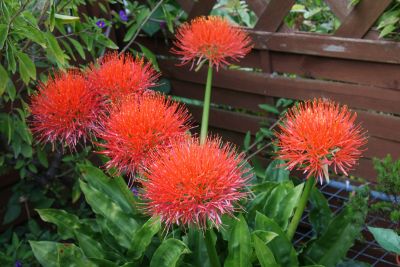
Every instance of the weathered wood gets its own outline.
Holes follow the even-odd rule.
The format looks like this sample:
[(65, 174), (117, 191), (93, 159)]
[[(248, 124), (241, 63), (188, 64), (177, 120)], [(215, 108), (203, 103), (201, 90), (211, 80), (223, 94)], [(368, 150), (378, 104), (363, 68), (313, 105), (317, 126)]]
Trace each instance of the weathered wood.
[(192, 7), (190, 12), (188, 14), (188, 20), (201, 16), (205, 16), (209, 15), (212, 9), (216, 2), (216, 0), (197, 0), (199, 1), (194, 1), (194, 3)]
[(249, 1), (246, 1), (250, 9), (259, 17), (264, 11), (267, 5), (270, 1), (271, 0), (253, 0)]
[(179, 0), (176, 0), (176, 1), (186, 13), (188, 13), (192, 10), (193, 6), (194, 5), (196, 1)]
[(284, 18), (288, 13), (295, 2), (295, 0), (270, 0), (269, 2), (260, 16), (254, 29), (272, 32), (277, 31), (282, 23)]
[(382, 41), (359, 39), (354, 39), (339, 37), (319, 35), (292, 33), (276, 33), (256, 31), (249, 30), (253, 40), (256, 49), (295, 53), (300, 54), (313, 55), (340, 58), (353, 59), (364, 61), (382, 62), (400, 64), (400, 43), (392, 41)]
[[(278, 97), (295, 98), (304, 100), (316, 97), (328, 97), (355, 108), (370, 109), (400, 114), (400, 105), (398, 104), (400, 99), (400, 91), (335, 82), (314, 80), (310, 79), (277, 77), (273, 75), (241, 71), (235, 71), (221, 70), (215, 74), (214, 85), (218, 87), (255, 94)], [(199, 83), (204, 83), (206, 75), (205, 70), (201, 70), (195, 73), (183, 67), (179, 68), (174, 67), (174, 63), (170, 61), (160, 61), (164, 74), (175, 79)]]
[(335, 33), (336, 36), (355, 38), (362, 38), (368, 31), (375, 22), (392, 1), (390, 0), (378, 0), (380, 1), (372, 0), (362, 0), (356, 5), (348, 16), (342, 21), (342, 23)]
[[(213, 87), (212, 90), (211, 102), (214, 103), (225, 105), (236, 108), (240, 108), (259, 113), (263, 111), (258, 107), (258, 103), (259, 104), (265, 103), (273, 105), (274, 103), (272, 97), (265, 96), (257, 94), (251, 94), (237, 91), (233, 91), (228, 89)], [(204, 95), (204, 87), (202, 84), (194, 83), (187, 82), (179, 80), (171, 80), (171, 90), (170, 94), (173, 95), (203, 101)]]
[(349, 1), (347, 0), (325, 0), (326, 4), (329, 6), (333, 13), (337, 16), (340, 21), (343, 21), (350, 13), (352, 9), (353, 8), (349, 6)]
[[(276, 52), (271, 54), (271, 62), (273, 71), (277, 72), (292, 73), (312, 78), (327, 79), (338, 81), (342, 81), (364, 85), (373, 86), (395, 89), (400, 89), (400, 66), (393, 64), (370, 62), (366, 62), (354, 60), (328, 58), (315, 56), (310, 56)], [(259, 61), (258, 52), (255, 56), (250, 58), (249, 61)]]

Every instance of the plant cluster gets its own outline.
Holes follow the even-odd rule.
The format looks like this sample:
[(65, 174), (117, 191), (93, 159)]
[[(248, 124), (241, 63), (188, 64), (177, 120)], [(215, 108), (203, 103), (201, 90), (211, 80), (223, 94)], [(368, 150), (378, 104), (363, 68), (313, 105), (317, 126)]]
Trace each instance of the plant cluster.
[[(229, 24), (227, 20), (212, 16), (199, 18), (178, 28), (174, 52), (185, 63), (192, 63), (197, 69), (207, 64), (208, 70), (200, 137), (192, 136), (188, 131), (192, 126), (189, 113), (185, 107), (156, 92), (149, 90), (155, 84), (159, 74), (140, 58), (124, 54), (108, 54), (83, 71), (61, 71), (40, 85), (30, 104), (32, 115), (31, 128), (37, 140), (73, 153), (92, 143), (96, 154), (101, 156), (108, 175), (89, 162), (78, 165), (80, 173), (79, 186), (96, 217), (77, 216), (62, 209), (39, 209), (38, 213), (44, 221), (56, 224), (63, 242), (30, 241), (34, 255), (43, 266), (67, 266), (71, 264), (86, 266), (221, 266), (221, 261), (226, 266), (334, 266), (342, 260), (358, 235), (365, 219), (367, 199), (363, 194), (356, 194), (345, 209), (334, 217), (325, 199), (315, 186), (316, 177), (322, 182), (328, 178), (328, 168), (332, 166), (335, 172), (345, 172), (354, 166), (366, 141), (362, 129), (354, 123), (354, 115), (347, 109), (328, 100), (317, 99), (292, 107), (284, 116), (277, 132), (278, 161), (267, 174), (284, 168), (304, 170), (308, 178), (305, 183), (293, 183), (288, 176), (272, 182), (268, 176), (256, 177), (246, 163), (244, 153), (239, 153), (229, 144), (207, 134), (210, 107), (213, 70), (223, 67), (244, 56), (252, 46), (245, 32)], [(315, 237), (298, 251), (291, 243), (309, 198), (313, 206), (309, 219), (315, 227)], [(128, 185), (121, 175), (129, 177)]]

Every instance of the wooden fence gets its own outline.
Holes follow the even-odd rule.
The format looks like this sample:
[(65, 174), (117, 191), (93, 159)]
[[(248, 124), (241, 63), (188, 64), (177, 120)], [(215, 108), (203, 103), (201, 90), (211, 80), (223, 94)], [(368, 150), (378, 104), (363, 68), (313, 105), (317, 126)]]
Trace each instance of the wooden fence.
[[(249, 55), (238, 63), (242, 67), (257, 68), (260, 72), (241, 71), (221, 69), (214, 76), (212, 102), (259, 112), (258, 103), (274, 103), (278, 97), (303, 100), (319, 97), (329, 98), (346, 105), (358, 112), (358, 120), (369, 132), (369, 143), (359, 166), (352, 174), (374, 181), (376, 176), (371, 159), (375, 157), (383, 157), (389, 153), (397, 159), (400, 154), (400, 43), (392, 41), (380, 40), (377, 32), (371, 29), (377, 19), (392, 1), (388, 0), (364, 0), (354, 7), (350, 7), (347, 0), (324, 0), (342, 23), (335, 33), (328, 35), (317, 34), (295, 31), (284, 25), (283, 20), (295, 2), (294, 0), (251, 0), (246, 2), (259, 18), (254, 29), (248, 29), (254, 43), (254, 48)], [(204, 69), (196, 73), (187, 67), (176, 67), (177, 61), (172, 58), (164, 39), (140, 39), (157, 54), (169, 56), (160, 58), (159, 62), (162, 73), (171, 80), (173, 95), (202, 100), (206, 73)], [(213, 131), (236, 143), (241, 144), (246, 131), (256, 132), (260, 123), (265, 117), (256, 116), (215, 108), (211, 112), (210, 122)], [(209, 14), (216, 1), (207, 0), (195, 1), (180, 0), (179, 2), (190, 18)], [(200, 107), (189, 106), (197, 121), (200, 117)], [(285, 77), (282, 73), (294, 74), (295, 78)]]

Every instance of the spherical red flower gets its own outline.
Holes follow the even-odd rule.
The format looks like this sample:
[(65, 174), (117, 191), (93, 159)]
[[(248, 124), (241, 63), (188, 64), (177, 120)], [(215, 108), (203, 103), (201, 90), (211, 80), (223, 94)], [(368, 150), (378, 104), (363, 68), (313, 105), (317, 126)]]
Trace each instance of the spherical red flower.
[(99, 136), (106, 142), (99, 145), (105, 149), (100, 152), (110, 158), (106, 165), (107, 169), (115, 167), (118, 171), (133, 174), (149, 164), (149, 156), (151, 152), (165, 148), (172, 140), (177, 139), (184, 138), (189, 128), (188, 123), (190, 117), (187, 109), (177, 103), (170, 100), (159, 94), (145, 94), (140, 97), (136, 96), (126, 98), (122, 100), (120, 105), (114, 107), (110, 113), (109, 119), (105, 121), (103, 129), (99, 131)]
[(30, 108), (32, 116), (32, 122), (31, 129), (39, 141), (55, 143), (57, 141), (67, 144), (71, 148), (75, 147), (79, 139), (83, 138), (85, 141), (90, 132), (95, 126), (102, 112), (100, 99), (90, 90), (84, 77), (76, 71), (70, 71), (65, 73), (57, 73), (54, 79), (50, 77), (46, 83), (40, 83), (38, 87), (38, 93), (32, 97)]
[(228, 144), (222, 145), (220, 139), (209, 139), (201, 146), (198, 139), (191, 138), (181, 142), (174, 142), (170, 149), (153, 157), (153, 161), (146, 172), (147, 180), (143, 181), (143, 196), (147, 201), (147, 209), (150, 215), (160, 216), (167, 226), (174, 223), (181, 225), (188, 225), (193, 224), (202, 228), (206, 227), (207, 220), (218, 227), (221, 223), (221, 214), (232, 214), (235, 210), (234, 203), (247, 195), (243, 190), (248, 180), (248, 170), (243, 167), (243, 154), (237, 155)]
[(101, 59), (98, 66), (92, 66), (88, 73), (88, 79), (91, 89), (106, 97), (114, 102), (128, 95), (137, 94), (142, 94), (143, 92), (151, 87), (156, 85), (155, 83), (159, 75), (152, 67), (151, 63), (145, 63), (143, 58), (138, 57), (134, 58), (129, 54), (117, 56), (119, 55), (116, 53), (111, 53), (104, 56), (102, 60)]
[(355, 125), (356, 113), (351, 113), (345, 105), (341, 107), (332, 101), (320, 99), (315, 99), (312, 101), (308, 101), (292, 108), (287, 114), (278, 134), (279, 158), (286, 161), (287, 168), (291, 171), (294, 167), (307, 173), (307, 178), (314, 176), (322, 182), (324, 177), (329, 181), (328, 167), (332, 165), (336, 174), (340, 171), (346, 175), (349, 170), (354, 166), (361, 155), (360, 147), (366, 144), (366, 139), (365, 134), (359, 125)]
[(171, 50), (174, 53), (180, 56), (183, 64), (192, 61), (193, 65), (196, 60), (200, 62), (205, 59), (210, 61), (210, 63), (218, 69), (219, 66), (224, 64), (229, 65), (228, 59), (237, 60), (244, 57), (252, 48), (251, 41), (248, 35), (241, 29), (232, 25), (224, 18), (217, 16), (209, 16), (207, 17), (200, 17), (193, 20), (189, 23), (184, 23), (177, 31), (175, 44), (176, 48)]

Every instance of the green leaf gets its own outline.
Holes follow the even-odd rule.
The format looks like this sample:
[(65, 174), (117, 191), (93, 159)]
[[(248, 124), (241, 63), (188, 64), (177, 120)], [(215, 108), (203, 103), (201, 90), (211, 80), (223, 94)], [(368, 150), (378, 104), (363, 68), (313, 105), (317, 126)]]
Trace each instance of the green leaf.
[(390, 252), (400, 255), (400, 237), (395, 231), (391, 229), (368, 227), (369, 230), (373, 235), (375, 239), (379, 244), (381, 247)]
[(182, 255), (190, 252), (185, 243), (179, 240), (171, 238), (172, 239), (167, 239), (163, 241), (161, 245), (158, 247), (153, 256), (150, 263), (150, 267), (173, 267), (177, 266), (177, 262)]
[(154, 235), (158, 233), (161, 227), (161, 222), (159, 218), (150, 218), (135, 234), (133, 238), (131, 247), (128, 253), (129, 258), (134, 258), (132, 259), (136, 260), (142, 257), (146, 249), (149, 245)]
[(302, 193), (304, 185), (304, 183), (298, 185), (290, 190), (288, 192), (284, 199), (279, 203), (279, 209), (275, 218), (276, 222), (282, 227), (285, 231), (287, 227), (290, 219), (294, 213), (294, 209), (297, 208), (298, 203)]
[(261, 230), (256, 230), (252, 232), (252, 235), (255, 235), (266, 244), (270, 242), (276, 237), (279, 235), (274, 232), (267, 231)]
[(255, 252), (261, 266), (262, 267), (279, 267), (279, 266), (276, 262), (274, 256), (272, 252), (260, 238), (253, 234), (252, 236), (253, 242), (253, 246), (255, 250)]
[(310, 208), (309, 220), (313, 227), (313, 229), (317, 234), (319, 236), (323, 234), (327, 228), (331, 221), (333, 216), (331, 211), (327, 200), (318, 188), (313, 188), (310, 195), (311, 209)]
[(21, 213), (21, 205), (22, 204), (18, 203), (7, 204), (7, 209), (5, 214), (3, 218), (3, 225), (6, 224), (10, 223), (16, 219), (17, 218), (18, 218)]
[(58, 260), (58, 243), (54, 242), (46, 241), (29, 241), (31, 247), (34, 255), (35, 257), (38, 261), (43, 267), (59, 267)]
[(4, 24), (0, 24), (0, 51), (3, 48), (8, 35), (8, 29), (9, 31), (8, 25)]
[(75, 231), (85, 229), (87, 232), (87, 228), (83, 226), (78, 217), (63, 210), (59, 209), (38, 209), (36, 210), (43, 221), (51, 223), (57, 225), (58, 233), (62, 239), (69, 239), (75, 237)]
[(284, 181), (289, 181), (289, 179), (290, 171), (283, 167), (284, 161), (280, 160), (273, 160), (268, 166), (265, 173), (266, 179), (266, 180), (271, 181), (281, 182)]
[(45, 152), (46, 151), (40, 150), (42, 149), (37, 149), (36, 152), (37, 152), (37, 156), (39, 161), (43, 167), (48, 168), (48, 163), (47, 156)]
[[(122, 177), (117, 177), (111, 178), (106, 175), (99, 169), (93, 166), (83, 164), (78, 166), (84, 178), (90, 185), (103, 193), (118, 204), (124, 211), (125, 213), (134, 215), (139, 213), (132, 203), (136, 203), (133, 194), (129, 189)], [(124, 182), (126, 185), (122, 186)]]
[(61, 23), (66, 24), (72, 23), (80, 20), (80, 18), (79, 17), (66, 15), (58, 14), (57, 13), (54, 15), (55, 19), (56, 19), (61, 21)]
[(29, 241), (32, 250), (35, 257), (43, 267), (60, 267), (65, 266), (88, 267), (96, 267), (96, 265), (91, 262), (86, 258), (81, 249), (73, 244), (67, 243), (61, 243), (46, 241)]
[(252, 251), (251, 242), (251, 238), (249, 229), (245, 219), (241, 213), (239, 217), (236, 221), (230, 234), (230, 237), (228, 241), (228, 255), (223, 266), (228, 267), (246, 267), (251, 266), (251, 257)]
[(280, 184), (271, 191), (268, 197), (266, 202), (264, 203), (263, 212), (266, 215), (270, 218), (275, 218), (279, 212), (282, 201), (283, 201), (288, 193), (288, 188), (285, 184), (290, 184), (291, 188), (293, 188), (293, 184), (291, 182), (289, 183), (282, 183)]
[(138, 43), (139, 46), (141, 50), (144, 55), (152, 64), (155, 70), (157, 70), (159, 73), (160, 71), (157, 61), (156, 56), (155, 57), (154, 53), (144, 46)]
[(247, 132), (244, 139), (244, 149), (246, 152), (249, 148), (251, 140), (251, 133), (252, 132), (248, 131)]
[[(129, 238), (133, 237), (135, 232), (138, 228), (138, 224), (130, 215), (125, 213), (119, 205), (110, 198), (105, 195), (101, 192), (80, 180), (80, 186), (85, 196), (86, 200), (96, 214), (103, 216), (106, 220), (110, 222), (118, 228), (113, 227), (114, 231), (118, 231), (129, 239)], [(124, 242), (120, 245), (126, 245)]]
[(273, 232), (279, 235), (268, 243), (268, 246), (273, 253), (278, 264), (284, 267), (299, 266), (296, 252), (291, 243), (288, 239), (286, 235), (276, 222), (261, 213), (257, 212), (255, 226), (255, 230), (261, 230)]
[(397, 26), (395, 25), (388, 25), (384, 27), (382, 31), (380, 31), (379, 38), (382, 38), (393, 32), (393, 31), (397, 29)]
[(58, 64), (63, 65), (65, 65), (66, 61), (66, 56), (61, 48), (58, 43), (56, 38), (49, 32), (48, 31), (45, 35), (46, 41), (47, 39), (48, 48), (47, 50), (49, 54), (53, 56), (56, 60)]
[(280, 112), (276, 107), (275, 107), (268, 104), (259, 104), (259, 107), (264, 110), (271, 113), (278, 114), (279, 116)]
[(55, 17), (56, 7), (55, 0), (51, 6), (50, 10), (49, 23), (49, 28), (51, 32), (54, 30), (55, 22)]
[(68, 39), (72, 44), (75, 48), (83, 60), (84, 59), (86, 58), (86, 57), (85, 53), (81, 44), (76, 40), (72, 38), (68, 38)]
[(164, 94), (169, 94), (171, 90), (171, 84), (170, 80), (169, 80), (165, 78), (161, 78), (156, 86), (149, 88), (152, 90), (163, 93)]
[(103, 46), (112, 49), (119, 49), (119, 48), (112, 40), (101, 34), (99, 35), (97, 35), (96, 41)]
[(30, 78), (35, 79), (36, 79), (36, 67), (32, 60), (31, 60), (27, 54), (20, 52), (17, 55), (21, 77), (25, 84), (26, 84), (29, 82)]
[(333, 219), (321, 237), (311, 243), (304, 252), (303, 258), (311, 264), (320, 264), (329, 267), (333, 267), (344, 258), (347, 252), (353, 245), (355, 240), (362, 230), (362, 226), (366, 215), (366, 211), (353, 211), (348, 205), (340, 214)]
[(149, 14), (150, 12), (151, 11), (147, 8), (141, 10), (136, 18), (136, 22), (129, 28), (124, 37), (123, 41), (126, 42), (130, 41), (139, 29), (139, 27), (141, 24), (146, 18)]
[(104, 258), (104, 252), (100, 243), (84, 233), (85, 232), (79, 231), (75, 231), (75, 237), (77, 241), (78, 239), (79, 246), (87, 257), (102, 259)]
[(8, 81), (9, 81), (9, 77), (7, 72), (1, 64), (0, 65), (0, 96), (2, 96), (6, 89)]

